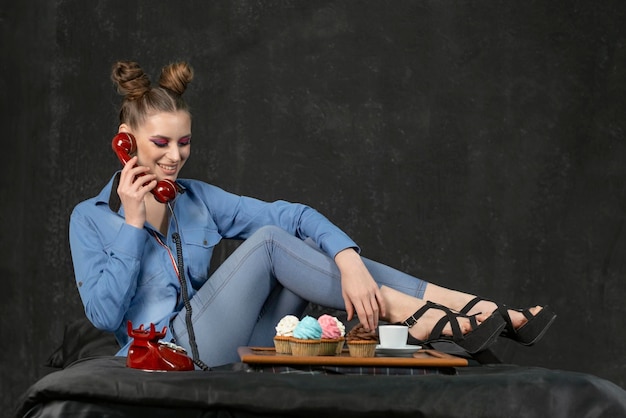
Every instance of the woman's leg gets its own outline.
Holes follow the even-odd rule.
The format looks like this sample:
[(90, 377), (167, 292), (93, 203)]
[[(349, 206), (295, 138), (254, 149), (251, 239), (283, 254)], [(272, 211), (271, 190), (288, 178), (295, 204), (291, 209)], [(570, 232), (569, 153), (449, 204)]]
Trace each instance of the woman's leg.
[[(208, 365), (213, 366), (238, 361), (237, 347), (253, 344), (271, 345), (274, 333), (273, 328), (280, 318), (287, 314), (300, 314), (306, 306), (308, 300), (315, 302), (331, 302), (326, 306), (336, 307), (341, 301), (340, 285), (334, 264), (330, 258), (282, 230), (274, 227), (266, 227), (259, 230), (237, 248), (214, 273), (191, 300), (193, 326), (200, 357)], [(173, 320), (171, 326), (176, 342), (189, 350), (189, 346), (185, 320), (184, 308)], [(332, 294), (338, 294), (338, 300), (331, 298)]]
[[(332, 259), (314, 247), (276, 227), (265, 227), (241, 244), (194, 296), (191, 301), (192, 311), (192, 321), (201, 359), (211, 366), (238, 361), (236, 347), (252, 344), (271, 344), (275, 325), (285, 314), (298, 314), (302, 312), (308, 301), (331, 308), (344, 309), (339, 271)], [(378, 263), (365, 259), (366, 266), (380, 283), (419, 297), (426, 286), (425, 282)], [(183, 310), (172, 320), (172, 330), (179, 345), (189, 348)]]
[(261, 311), (258, 316), (258, 320), (253, 330), (247, 345), (252, 346), (273, 346), (272, 340), (275, 334), (275, 328), (280, 319), (287, 315), (293, 315), (300, 317), (306, 308), (309, 302), (285, 288), (279, 283), (275, 288), (274, 292), (266, 301)]
[[(318, 249), (276, 227), (266, 227), (261, 229), (242, 244), (222, 265), (192, 298), (192, 321), (201, 360), (212, 366), (238, 361), (237, 347), (251, 344), (270, 345), (276, 323), (285, 314), (300, 314), (308, 301), (331, 308), (344, 309), (339, 271), (333, 260)], [(400, 312), (399, 307), (414, 307), (408, 316), (424, 304), (423, 297), (428, 283), (379, 263), (363, 259), (366, 266), (379, 285), (397, 290), (388, 294), (388, 306), (399, 306), (392, 313)], [(415, 338), (428, 334), (434, 325), (443, 315), (440, 311), (430, 310), (411, 331)], [(177, 343), (189, 349), (183, 309), (174, 319), (171, 327)], [(463, 333), (472, 330), (466, 318), (458, 318)], [(448, 325), (443, 334), (450, 335), (451, 331)]]

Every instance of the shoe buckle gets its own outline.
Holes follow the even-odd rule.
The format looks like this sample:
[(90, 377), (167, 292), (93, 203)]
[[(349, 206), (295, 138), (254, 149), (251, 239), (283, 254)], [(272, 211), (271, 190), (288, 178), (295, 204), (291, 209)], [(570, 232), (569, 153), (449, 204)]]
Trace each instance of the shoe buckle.
[(411, 328), (419, 321), (413, 316), (415, 315), (412, 315), (404, 321), (403, 320), (403, 324), (410, 328)]

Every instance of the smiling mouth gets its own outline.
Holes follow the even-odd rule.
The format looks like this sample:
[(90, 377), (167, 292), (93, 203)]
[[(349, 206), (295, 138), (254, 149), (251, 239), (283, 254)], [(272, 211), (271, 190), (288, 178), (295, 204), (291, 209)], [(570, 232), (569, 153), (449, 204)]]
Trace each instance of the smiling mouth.
[(157, 165), (165, 171), (168, 172), (175, 172), (177, 167), (176, 165), (170, 165), (159, 164)]

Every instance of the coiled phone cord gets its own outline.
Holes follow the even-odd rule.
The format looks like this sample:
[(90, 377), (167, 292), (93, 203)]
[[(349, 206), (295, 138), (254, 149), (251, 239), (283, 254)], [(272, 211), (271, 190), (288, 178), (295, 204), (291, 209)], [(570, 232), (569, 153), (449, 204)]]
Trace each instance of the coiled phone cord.
[(176, 227), (176, 231), (172, 235), (176, 248), (179, 277), (184, 306), (186, 311), (185, 319), (192, 355), (192, 361), (201, 369), (205, 371), (210, 371), (210, 368), (200, 359), (197, 344), (195, 338), (195, 334), (192, 323), (192, 309), (189, 298), (187, 284), (185, 277), (183, 260), (181, 239), (178, 231), (179, 229), (177, 220), (170, 202), (168, 202), (167, 205), (172, 215)]

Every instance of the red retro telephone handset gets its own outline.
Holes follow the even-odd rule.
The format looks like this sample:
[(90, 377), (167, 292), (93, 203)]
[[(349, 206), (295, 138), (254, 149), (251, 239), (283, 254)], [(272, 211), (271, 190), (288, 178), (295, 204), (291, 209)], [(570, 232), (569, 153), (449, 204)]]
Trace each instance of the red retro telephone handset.
[[(125, 164), (131, 159), (131, 154), (135, 153), (137, 148), (134, 136), (132, 134), (124, 132), (120, 132), (112, 139), (112, 148), (122, 163)], [(172, 181), (168, 179), (164, 179), (157, 182), (156, 187), (150, 192), (154, 195), (155, 199), (161, 203), (166, 203), (172, 200), (176, 197), (177, 189), (176, 184)]]

